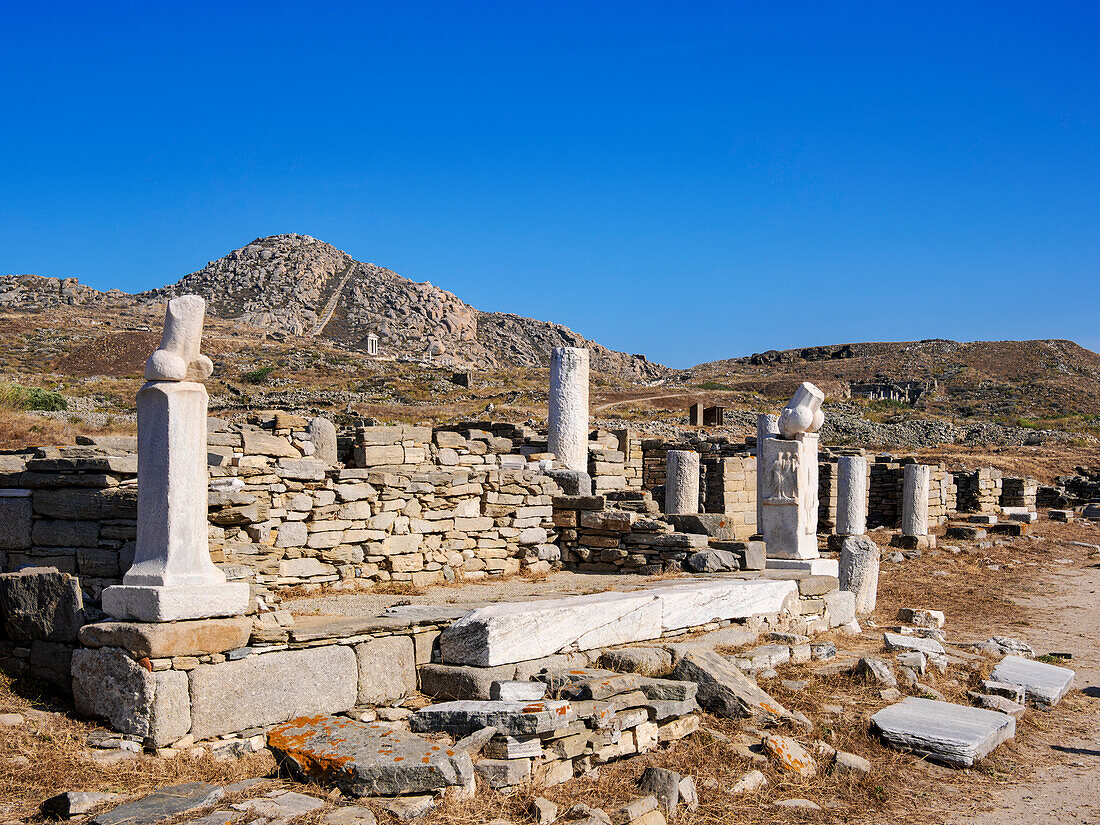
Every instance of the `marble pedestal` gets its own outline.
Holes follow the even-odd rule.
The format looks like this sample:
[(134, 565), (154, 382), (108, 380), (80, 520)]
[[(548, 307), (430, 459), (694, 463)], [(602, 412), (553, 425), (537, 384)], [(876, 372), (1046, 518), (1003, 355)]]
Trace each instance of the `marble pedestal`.
[(116, 619), (156, 622), (238, 615), (248, 610), (249, 586), (244, 582), (227, 583), (223, 572), (211, 562), (208, 549), (206, 420), (207, 414), (207, 392), (202, 384), (186, 381), (149, 381), (137, 394), (138, 436), (138, 519), (135, 558), (121, 585), (106, 588), (102, 594), (103, 611)]
[(819, 556), (817, 538), (818, 506), (818, 437), (816, 433), (800, 433), (789, 439), (770, 437), (763, 442), (764, 496), (761, 509), (763, 518), (761, 528), (769, 559), (814, 559)]

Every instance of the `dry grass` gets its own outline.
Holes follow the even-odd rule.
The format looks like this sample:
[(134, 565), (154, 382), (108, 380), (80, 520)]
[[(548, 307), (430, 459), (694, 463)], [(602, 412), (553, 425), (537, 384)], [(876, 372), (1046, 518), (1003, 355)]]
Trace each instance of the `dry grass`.
[(74, 444), (76, 435), (119, 434), (136, 434), (136, 424), (132, 422), (122, 421), (101, 427), (94, 427), (79, 419), (75, 422), (65, 419), (48, 418), (32, 413), (4, 410), (0, 410), (0, 449), (20, 449), (38, 446), (61, 446)]

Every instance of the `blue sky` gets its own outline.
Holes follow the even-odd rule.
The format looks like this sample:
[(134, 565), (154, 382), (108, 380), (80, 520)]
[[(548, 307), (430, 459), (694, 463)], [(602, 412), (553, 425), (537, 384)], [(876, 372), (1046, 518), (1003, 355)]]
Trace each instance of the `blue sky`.
[(769, 349), (864, 340), (1066, 338), (1100, 350), (1100, 7), (1086, 3), (254, 3), (25, 3), (0, 0), (0, 271), (75, 277), (96, 287), (136, 291), (168, 283), (260, 235), (303, 232), (416, 280), (430, 280), (477, 306), (561, 322), (609, 346), (678, 366)]

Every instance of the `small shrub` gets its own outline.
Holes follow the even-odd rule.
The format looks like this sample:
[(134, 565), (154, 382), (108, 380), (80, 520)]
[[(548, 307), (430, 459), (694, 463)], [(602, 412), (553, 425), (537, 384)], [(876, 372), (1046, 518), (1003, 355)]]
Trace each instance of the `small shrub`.
[(64, 396), (55, 391), (32, 387), (27, 387), (16, 384), (0, 385), (0, 406), (8, 409), (24, 411), (31, 410), (54, 411), (63, 411), (68, 409), (68, 402)]
[(252, 384), (260, 384), (265, 382), (275, 371), (275, 366), (264, 366), (250, 371), (242, 373), (242, 377), (245, 382)]
[(707, 381), (694, 385), (695, 390), (696, 389), (707, 391), (733, 391), (733, 388), (727, 385), (711, 381)]

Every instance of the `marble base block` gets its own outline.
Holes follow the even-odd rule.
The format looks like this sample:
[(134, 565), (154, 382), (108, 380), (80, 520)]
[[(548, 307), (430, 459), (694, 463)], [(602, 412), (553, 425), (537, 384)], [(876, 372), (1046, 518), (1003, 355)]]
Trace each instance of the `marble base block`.
[(159, 622), (232, 616), (245, 613), (249, 607), (250, 590), (247, 582), (224, 582), (216, 584), (165, 586), (135, 585), (122, 585), (107, 587), (102, 594), (102, 609), (108, 615), (120, 620)]
[(825, 575), (839, 578), (839, 564), (838, 559), (819, 558), (808, 559), (767, 558), (766, 563), (766, 569), (773, 570), (788, 570), (808, 573), (814, 575)]

